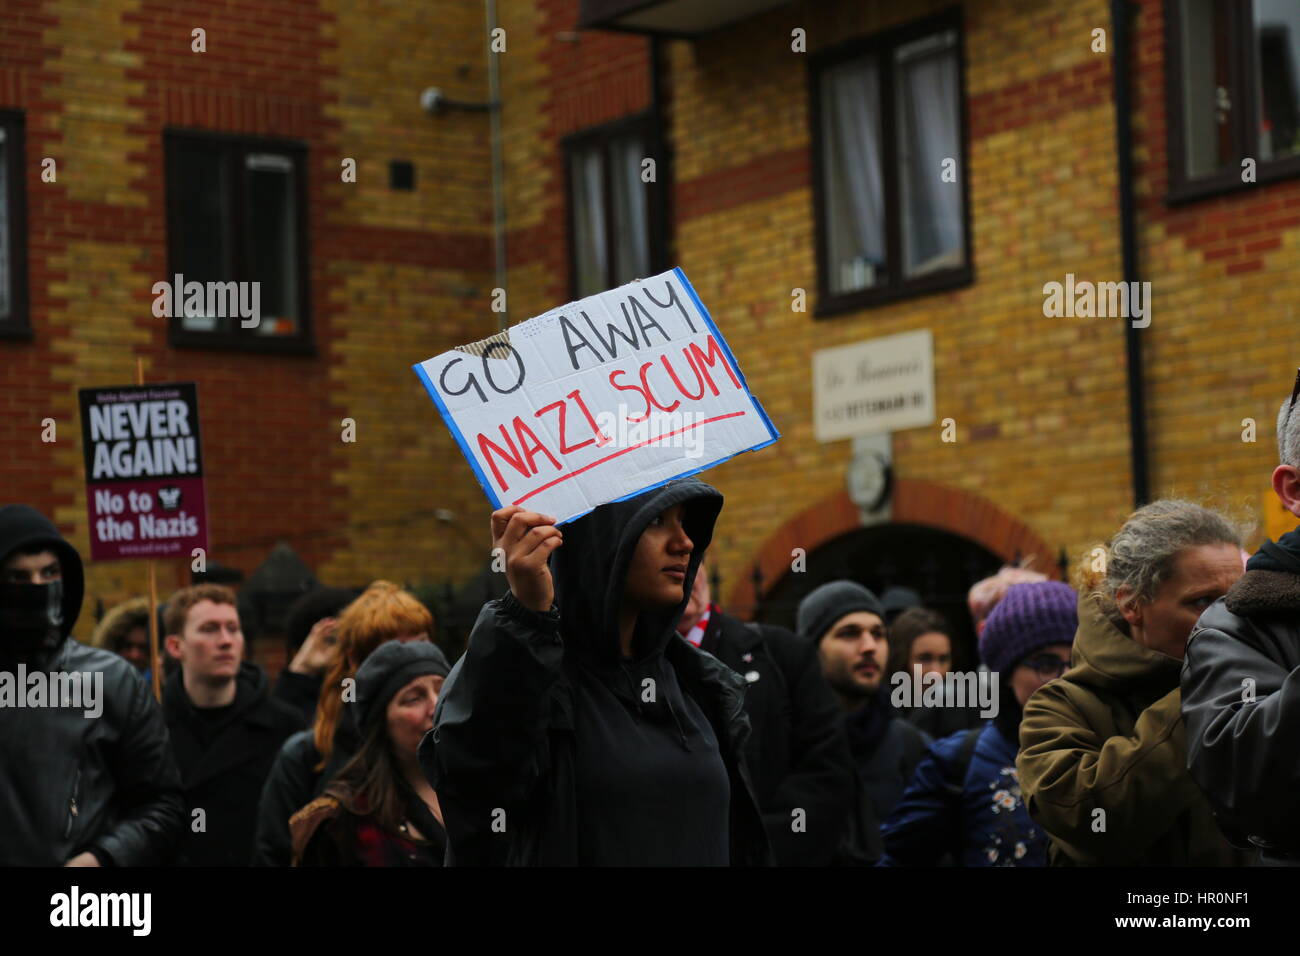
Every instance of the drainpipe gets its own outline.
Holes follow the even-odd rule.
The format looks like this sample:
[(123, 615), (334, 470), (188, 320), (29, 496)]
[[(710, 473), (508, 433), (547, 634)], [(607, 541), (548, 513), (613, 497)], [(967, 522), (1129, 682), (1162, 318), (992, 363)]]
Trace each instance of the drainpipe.
[[(1131, 22), (1135, 7), (1127, 0), (1111, 0), (1114, 102), (1116, 124), (1117, 166), (1123, 279), (1131, 290), (1140, 280), (1137, 255), (1136, 210), (1133, 182), (1133, 140), (1131, 128)], [(1125, 325), (1126, 362), (1130, 440), (1130, 454), (1134, 507), (1140, 507), (1150, 500), (1148, 448), (1143, 367), (1140, 333), (1129, 318)]]
[(655, 140), (651, 148), (658, 156), (659, 201), (657, 211), (652, 211), (652, 216), (659, 216), (654, 228), (661, 230), (666, 261), (651, 263), (652, 272), (671, 268), (674, 264), (671, 252), (673, 237), (673, 165), (671, 153), (671, 138), (666, 128), (665, 91), (667, 72), (663, 67), (662, 60), (667, 54), (660, 36), (652, 34), (648, 40), (650, 114)]
[[(488, 64), (491, 142), (494, 254), (496, 287), (505, 290), (507, 278), (506, 255), (505, 215), (503, 188), (504, 175), (501, 124), (501, 115), (499, 55), (491, 51), (491, 39), (497, 26), (496, 0), (486, 0), (485, 11), (487, 24)], [(509, 301), (507, 293), (505, 311), (498, 313), (499, 331), (504, 331), (509, 325)]]

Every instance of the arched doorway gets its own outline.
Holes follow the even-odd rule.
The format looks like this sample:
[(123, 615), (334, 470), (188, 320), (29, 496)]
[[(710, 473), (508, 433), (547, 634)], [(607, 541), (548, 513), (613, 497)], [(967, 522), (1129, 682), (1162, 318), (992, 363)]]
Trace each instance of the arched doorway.
[(943, 614), (952, 625), (957, 668), (973, 667), (977, 660), (974, 629), (966, 604), (966, 593), (972, 583), (996, 572), (1003, 562), (997, 555), (971, 539), (939, 529), (911, 523), (889, 523), (854, 530), (828, 541), (806, 555), (804, 571), (788, 571), (767, 590), (758, 610), (763, 621), (794, 629), (797, 606), (810, 591), (829, 581), (847, 579), (859, 582), (881, 596), (891, 585), (910, 588), (919, 594), (924, 605)]
[[(729, 582), (726, 608), (739, 616), (792, 626), (798, 601), (820, 583), (832, 579), (838, 571), (820, 572), (817, 568), (835, 568), (875, 589), (885, 577), (895, 577), (886, 583), (913, 587), (938, 610), (948, 611), (963, 650), (974, 651), (973, 629), (963, 597), (971, 584), (1002, 566), (1029, 557), (1034, 568), (1057, 578), (1065, 574), (1046, 542), (1016, 517), (975, 492), (923, 479), (897, 478), (893, 487), (890, 522), (867, 525), (846, 491), (841, 490), (791, 516), (766, 539), (749, 565)], [(952, 575), (966, 573), (960, 606), (954, 606)], [(869, 554), (890, 553), (893, 565), (875, 570)], [(792, 572), (792, 559), (801, 549), (807, 563), (804, 572)], [(868, 554), (855, 565), (853, 554)], [(934, 591), (926, 584), (933, 577)]]

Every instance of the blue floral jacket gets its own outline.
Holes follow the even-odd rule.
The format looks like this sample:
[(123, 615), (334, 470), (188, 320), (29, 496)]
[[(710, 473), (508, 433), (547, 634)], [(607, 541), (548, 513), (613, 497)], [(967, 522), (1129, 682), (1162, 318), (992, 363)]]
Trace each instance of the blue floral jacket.
[(1031, 819), (1023, 802), (1016, 767), (1017, 742), (1008, 740), (992, 721), (984, 723), (958, 794), (954, 792), (956, 768), (967, 731), (961, 731), (936, 741), (916, 769), (906, 791), (882, 829), (884, 855), (879, 866), (934, 866), (947, 854), (962, 866), (1047, 866), (1049, 838)]

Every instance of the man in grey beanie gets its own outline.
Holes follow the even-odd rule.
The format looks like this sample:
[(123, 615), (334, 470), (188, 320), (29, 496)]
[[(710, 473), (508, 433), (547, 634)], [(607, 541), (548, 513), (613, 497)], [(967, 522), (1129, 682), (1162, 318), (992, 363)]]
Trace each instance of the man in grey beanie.
[(888, 650), (884, 607), (874, 593), (856, 582), (841, 580), (822, 585), (805, 597), (797, 609), (797, 631), (817, 646), (824, 675), (846, 712), (845, 725), (858, 774), (856, 813), (842, 854), (846, 862), (873, 862), (883, 854), (878, 823), (887, 818), (909, 782), (914, 769), (932, 742), (928, 735), (904, 720), (894, 720), (895, 712), (888, 699), (889, 688), (884, 679)]

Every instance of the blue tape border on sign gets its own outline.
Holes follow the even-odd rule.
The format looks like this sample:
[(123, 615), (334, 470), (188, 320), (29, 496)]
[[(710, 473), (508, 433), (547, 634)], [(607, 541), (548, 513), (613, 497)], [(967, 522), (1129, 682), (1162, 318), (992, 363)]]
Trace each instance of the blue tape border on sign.
[(743, 386), (761, 417), (771, 436), (770, 440), (746, 450), (753, 452), (774, 442), (781, 436), (748, 385), (747, 379), (734, 357), (725, 338), (719, 330), (680, 266), (672, 270), (690, 296), (697, 309), (716, 338), (733, 369), (739, 376)]
[(465, 458), (474, 471), (477, 480), (496, 510), (502, 507), (500, 500), (487, 480), (485, 475), (441, 397), (423, 367), (423, 362), (412, 366), (437, 407), (443, 419), (459, 446)]
[[(623, 501), (652, 491), (674, 481), (697, 475), (740, 454), (759, 450), (776, 442), (780, 435), (759, 401), (748, 386), (747, 379), (736, 361), (724, 337), (720, 332), (680, 266), (671, 270), (690, 296), (698, 311), (719, 343), (726, 359), (737, 374), (756, 411), (760, 416), (771, 437), (766, 441), (718, 459), (702, 466), (682, 472), (614, 499), (607, 503)], [(559, 523), (564, 524), (591, 513), (588, 511)]]
[[(695, 306), (719, 344), (726, 359), (737, 374), (756, 411), (760, 416), (771, 437), (765, 441), (693, 469), (687, 470), (606, 502), (613, 503), (641, 495), (675, 481), (699, 474), (740, 454), (759, 450), (776, 442), (780, 435), (763, 407), (748, 385), (747, 379), (735, 359), (725, 338), (720, 332), (680, 266), (671, 270), (690, 296)], [(496, 510), (503, 507), (447, 408), (423, 367), (423, 362), (412, 367), (423, 383), (473, 471), (480, 485)], [(585, 516), (594, 508), (558, 523), (564, 525)]]

